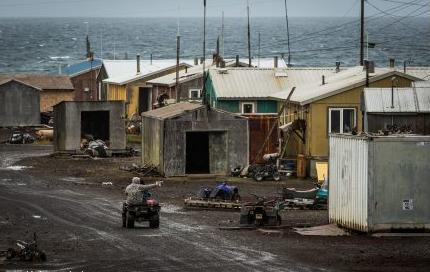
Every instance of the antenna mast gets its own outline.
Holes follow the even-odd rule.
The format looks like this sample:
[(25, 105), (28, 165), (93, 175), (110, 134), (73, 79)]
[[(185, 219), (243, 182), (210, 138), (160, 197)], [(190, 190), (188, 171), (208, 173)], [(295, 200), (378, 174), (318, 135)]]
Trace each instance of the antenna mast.
[(247, 0), (247, 14), (248, 26), (247, 24), (248, 32), (248, 66), (250, 67), (252, 66), (251, 59), (251, 45), (250, 38), (251, 40), (250, 27), (250, 19), (249, 4), (249, 0)]
[(290, 46), (290, 39), (289, 26), (288, 13), (287, 4), (287, 0), (284, 0), (285, 6), (286, 21), (287, 33), (287, 44), (288, 54), (287, 65), (289, 68), (291, 59)]
[(224, 58), (224, 11), (222, 11), (222, 22), (221, 37), (221, 53), (220, 53), (222, 58)]
[(360, 65), (363, 66), (364, 64), (364, 4), (365, 0), (361, 0), (361, 10), (360, 26)]
[(204, 36), (203, 43), (203, 87), (204, 89), (205, 81), (205, 60), (206, 42), (206, 0), (203, 0), (204, 8), (204, 18), (203, 35)]

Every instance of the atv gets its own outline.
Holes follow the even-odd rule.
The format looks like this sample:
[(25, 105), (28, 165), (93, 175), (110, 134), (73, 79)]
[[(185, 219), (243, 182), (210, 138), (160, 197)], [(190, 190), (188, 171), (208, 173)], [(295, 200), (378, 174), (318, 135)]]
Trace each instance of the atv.
[(138, 205), (128, 205), (127, 203), (123, 203), (122, 212), (122, 226), (126, 228), (134, 228), (135, 222), (149, 221), (149, 228), (159, 228), (159, 213), (161, 208), (159, 204), (155, 199), (151, 198), (148, 192), (147, 195), (144, 199), (143, 203)]
[(281, 225), (282, 222), (281, 217), (279, 214), (279, 210), (281, 209), (282, 203), (275, 200), (267, 201), (263, 198), (256, 195), (254, 195), (258, 200), (254, 203), (246, 203), (241, 207), (240, 224), (243, 225), (254, 225), (258, 227), (265, 226), (274, 226)]
[(202, 187), (199, 192), (198, 194), (201, 199), (208, 200), (213, 200), (234, 201), (240, 201), (239, 189), (235, 186), (229, 185), (225, 182), (223, 182), (215, 187), (214, 189), (207, 187)]

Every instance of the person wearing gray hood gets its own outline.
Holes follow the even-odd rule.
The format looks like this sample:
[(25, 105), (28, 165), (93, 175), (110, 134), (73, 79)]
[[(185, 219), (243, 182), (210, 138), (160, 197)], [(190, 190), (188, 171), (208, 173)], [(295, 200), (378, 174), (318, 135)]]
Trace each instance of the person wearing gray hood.
[(145, 192), (146, 191), (153, 188), (162, 186), (163, 181), (157, 181), (153, 184), (147, 184), (149, 185), (141, 184), (141, 181), (139, 177), (133, 177), (132, 179), (132, 183), (126, 187), (125, 191), (126, 195), (126, 204), (129, 205), (138, 205), (142, 204), (144, 200)]

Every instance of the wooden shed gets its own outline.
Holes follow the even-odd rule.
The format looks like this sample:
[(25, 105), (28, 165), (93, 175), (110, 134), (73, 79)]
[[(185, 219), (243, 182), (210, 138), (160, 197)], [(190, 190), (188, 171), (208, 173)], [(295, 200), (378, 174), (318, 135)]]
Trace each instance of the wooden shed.
[(166, 176), (181, 176), (189, 174), (228, 174), (231, 168), (238, 166), (244, 166), (248, 165), (249, 137), (248, 121), (245, 117), (215, 109), (209, 109), (200, 103), (182, 102), (147, 112), (142, 114), (142, 163), (155, 165), (160, 173)]

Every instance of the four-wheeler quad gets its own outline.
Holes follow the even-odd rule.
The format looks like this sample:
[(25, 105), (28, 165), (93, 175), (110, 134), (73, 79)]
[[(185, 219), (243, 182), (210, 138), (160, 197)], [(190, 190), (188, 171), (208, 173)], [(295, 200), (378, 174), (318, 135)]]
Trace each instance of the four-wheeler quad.
[(272, 153), (274, 154), (265, 154), (263, 157), (264, 162), (265, 160), (265, 164), (259, 166), (254, 169), (252, 169), (252, 173), (253, 177), (256, 181), (261, 181), (266, 178), (270, 178), (278, 182), (281, 178), (277, 167), (276, 161), (280, 154), (276, 153)]
[(207, 187), (202, 187), (198, 193), (199, 197), (205, 200), (214, 200), (235, 201), (240, 201), (240, 199), (239, 190), (237, 186), (228, 185), (225, 181), (214, 188), (214, 189)]
[(267, 201), (263, 198), (256, 195), (254, 195), (258, 200), (254, 203), (246, 203), (241, 207), (240, 224), (243, 225), (254, 225), (258, 227), (263, 226), (274, 226), (281, 225), (281, 218), (279, 214), (279, 210), (281, 209), (282, 203), (275, 200)]
[(128, 205), (127, 203), (123, 203), (122, 214), (122, 226), (128, 228), (134, 228), (134, 223), (137, 222), (149, 221), (149, 228), (159, 228), (159, 219), (160, 205), (155, 199), (151, 198), (148, 191), (146, 196), (143, 203), (138, 205)]

